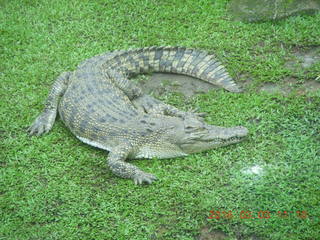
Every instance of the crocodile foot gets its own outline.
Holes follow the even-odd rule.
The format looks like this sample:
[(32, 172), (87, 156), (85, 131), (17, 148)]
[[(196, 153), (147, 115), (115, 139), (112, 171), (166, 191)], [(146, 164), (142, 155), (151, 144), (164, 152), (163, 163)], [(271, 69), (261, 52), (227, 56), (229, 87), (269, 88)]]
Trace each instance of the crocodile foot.
[(133, 180), (136, 185), (139, 184), (143, 184), (141, 183), (146, 182), (147, 184), (151, 184), (154, 181), (158, 179), (153, 175), (149, 173), (141, 172), (137, 173), (133, 178)]
[(30, 136), (33, 135), (39, 136), (45, 133), (49, 132), (53, 125), (55, 120), (56, 114), (55, 112), (42, 112), (35, 120), (33, 123), (27, 130)]

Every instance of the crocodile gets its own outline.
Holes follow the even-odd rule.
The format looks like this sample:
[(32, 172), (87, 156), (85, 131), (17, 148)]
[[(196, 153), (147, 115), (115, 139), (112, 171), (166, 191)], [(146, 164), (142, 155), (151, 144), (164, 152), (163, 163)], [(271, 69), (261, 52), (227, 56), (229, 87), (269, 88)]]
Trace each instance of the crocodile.
[(221, 87), (231, 92), (242, 92), (241, 88), (236, 84), (215, 56), (204, 51), (182, 47), (147, 47), (135, 49), (111, 51), (85, 60), (74, 71), (64, 72), (56, 79), (47, 98), (44, 110), (35, 120), (28, 130), (29, 135), (39, 135), (49, 132), (55, 121), (57, 112), (64, 123), (77, 138), (85, 143), (108, 151), (107, 163), (111, 171), (119, 177), (132, 179), (135, 184), (151, 183), (157, 179), (154, 175), (143, 171), (125, 160), (143, 158), (174, 158), (239, 142), (248, 134), (248, 129), (242, 126), (230, 127), (223, 127), (210, 125), (204, 122), (203, 114), (193, 111), (185, 112), (144, 93), (130, 78), (140, 73), (163, 72), (188, 75)]

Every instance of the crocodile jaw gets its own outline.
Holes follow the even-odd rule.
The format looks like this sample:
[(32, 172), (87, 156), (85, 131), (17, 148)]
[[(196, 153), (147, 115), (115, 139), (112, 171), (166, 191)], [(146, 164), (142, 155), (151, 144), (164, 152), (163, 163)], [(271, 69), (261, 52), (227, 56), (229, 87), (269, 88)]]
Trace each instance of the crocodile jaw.
[(205, 130), (199, 132), (189, 134), (185, 140), (180, 146), (183, 151), (188, 154), (205, 151), (208, 150), (240, 142), (246, 137), (248, 133), (248, 129), (244, 127), (240, 126), (228, 128), (221, 127), (205, 124)]

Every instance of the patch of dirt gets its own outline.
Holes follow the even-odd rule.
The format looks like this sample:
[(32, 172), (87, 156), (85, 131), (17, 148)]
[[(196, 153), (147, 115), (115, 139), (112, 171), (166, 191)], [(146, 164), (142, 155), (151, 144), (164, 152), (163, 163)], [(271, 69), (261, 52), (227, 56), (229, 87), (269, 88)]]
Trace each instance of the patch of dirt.
[(146, 75), (138, 76), (136, 79), (137, 84), (143, 89), (145, 93), (154, 95), (155, 96), (161, 96), (165, 95), (170, 92), (178, 92), (183, 94), (187, 98), (192, 96), (196, 94), (205, 93), (212, 89), (219, 88), (209, 83), (203, 81), (199, 79), (183, 75), (167, 73), (155, 73), (150, 76)]
[(296, 70), (297, 67), (300, 67), (304, 69), (311, 67), (314, 64), (320, 61), (320, 46), (316, 46), (306, 49), (296, 48), (293, 53), (294, 59), (292, 59), (286, 62), (285, 66), (290, 69), (292, 70)]
[(282, 84), (268, 83), (263, 84), (260, 88), (259, 91), (271, 93), (271, 94), (275, 93), (279, 93), (285, 95), (287, 95), (293, 91), (297, 91), (297, 93), (302, 94), (306, 94), (310, 92), (320, 91), (320, 82), (315, 80), (310, 80), (303, 83), (302, 84), (298, 82), (298, 80), (294, 78), (289, 77), (284, 80)]
[(244, 73), (241, 73), (237, 74), (237, 76), (235, 80), (238, 85), (240, 85), (240, 86), (243, 90), (247, 89), (251, 87), (254, 81), (253, 80), (252, 76), (248, 75), (250, 74)]
[(320, 89), (320, 83), (319, 81), (311, 80), (312, 81), (308, 81), (303, 84), (302, 85), (302, 90), (306, 92), (312, 92), (316, 91)]
[(198, 239), (199, 240), (224, 240), (228, 238), (228, 236), (223, 232), (219, 230), (209, 231), (211, 230), (207, 227), (205, 227), (200, 230), (200, 235)]
[(265, 83), (260, 89), (260, 91), (264, 92), (273, 93), (277, 93), (286, 94), (288, 93), (287, 90), (286, 90), (282, 88), (278, 85), (274, 83)]
[[(293, 91), (297, 91), (297, 93), (301, 94), (305, 94), (309, 92), (314, 92), (320, 90), (320, 81), (319, 77), (313, 80), (309, 80), (303, 83), (297, 77), (289, 76), (284, 79), (281, 84), (267, 83), (260, 87), (260, 91), (264, 91), (266, 92), (273, 93), (278, 92), (283, 94), (287, 94)], [(315, 64), (320, 62), (320, 46), (312, 46), (308, 48), (295, 47), (292, 53), (293, 57), (285, 63), (285, 67), (295, 72), (301, 72), (307, 73), (311, 67)]]
[(201, 240), (240, 240), (244, 239), (249, 240), (262, 240), (261, 238), (254, 234), (253, 234), (249, 236), (244, 236), (240, 233), (236, 234), (239, 236), (235, 237), (228, 237), (223, 231), (219, 230), (210, 230), (209, 227), (205, 226), (200, 230), (200, 234), (198, 238), (196, 239)]

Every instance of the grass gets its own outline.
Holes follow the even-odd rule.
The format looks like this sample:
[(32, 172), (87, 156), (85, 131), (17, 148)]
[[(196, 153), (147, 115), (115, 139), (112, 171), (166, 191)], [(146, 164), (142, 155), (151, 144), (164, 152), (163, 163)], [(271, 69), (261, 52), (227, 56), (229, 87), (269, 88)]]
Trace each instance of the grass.
[[(246, 24), (232, 21), (225, 10), (226, 0), (214, 1), (74, 1), (59, 0), (47, 1), (11, 1), (1, 0), (0, 5), (1, 56), (0, 73), (0, 149), (0, 239), (205, 239), (205, 235), (213, 238), (217, 230), (222, 231), (231, 239), (317, 239), (320, 234), (319, 226), (320, 180), (319, 136), (320, 130), (320, 91), (306, 94), (295, 91), (288, 95), (268, 94), (257, 91), (263, 83), (272, 82), (281, 84), (286, 77), (295, 77), (297, 86), (320, 75), (320, 62), (307, 69), (288, 69), (285, 62), (294, 58), (294, 51), (320, 45), (320, 15), (292, 17), (275, 23)], [(187, 102), (189, 106), (197, 107), (202, 111), (208, 113), (207, 122), (222, 126), (243, 125), (249, 128), (250, 135), (246, 142), (178, 159), (158, 160), (138, 160), (133, 163), (145, 171), (155, 174), (160, 180), (149, 186), (135, 186), (131, 181), (115, 177), (107, 168), (105, 152), (79, 142), (58, 119), (52, 132), (40, 138), (28, 137), (25, 130), (41, 110), (51, 85), (57, 75), (63, 71), (74, 69), (80, 61), (105, 51), (152, 45), (178, 45), (204, 49), (215, 53), (223, 62), (233, 77), (240, 83), (251, 80), (244, 94), (234, 94), (219, 90), (200, 95)], [(171, 95), (165, 101), (183, 108), (186, 103), (180, 96)], [(257, 217), (260, 211), (270, 211), (270, 219), (247, 219), (251, 216)], [(211, 209), (215, 211), (215, 218), (209, 219)], [(231, 212), (233, 217), (221, 212)]]

